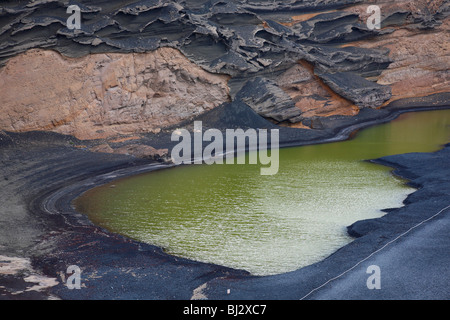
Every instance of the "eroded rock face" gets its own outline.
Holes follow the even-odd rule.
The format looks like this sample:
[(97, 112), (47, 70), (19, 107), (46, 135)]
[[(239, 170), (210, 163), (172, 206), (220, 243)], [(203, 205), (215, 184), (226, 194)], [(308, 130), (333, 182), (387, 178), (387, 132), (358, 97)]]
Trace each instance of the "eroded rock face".
[[(369, 40), (357, 41), (351, 44), (363, 49), (376, 50), (382, 49), (387, 50), (387, 55), (392, 62), (377, 76), (377, 83), (391, 87), (392, 97), (383, 106), (393, 101), (408, 98), (418, 98), (437, 93), (450, 92), (450, 59), (449, 55), (450, 31), (450, 2), (443, 0), (418, 0), (412, 1), (399, 0), (379, 4), (382, 14), (382, 29), (385, 33)], [(365, 20), (368, 16), (365, 5), (357, 5), (346, 10), (360, 14), (360, 20)]]
[(354, 103), (340, 96), (325, 84), (322, 79), (317, 76), (314, 71), (314, 67), (305, 61), (301, 61), (296, 64), (280, 75), (275, 80), (279, 87), (289, 95), (294, 102), (296, 107), (302, 112), (302, 117), (306, 120), (302, 122), (309, 128), (312, 121), (305, 121), (308, 119), (319, 117), (335, 115), (345, 115), (349, 116), (356, 115), (360, 109)]
[(73, 135), (80, 139), (94, 139), (105, 138), (121, 134), (157, 132), (162, 128), (173, 125), (209, 110), (229, 100), (228, 76), (211, 74), (187, 60), (178, 50), (170, 48), (162, 48), (155, 51), (139, 54), (95, 54), (80, 58), (65, 58), (55, 51), (41, 50), (32, 50), (12, 58), (0, 72), (0, 129), (15, 132), (38, 130), (50, 130), (60, 133)]
[(388, 86), (392, 88), (392, 97), (390, 101), (406, 98), (415, 97), (419, 97), (441, 92), (450, 92), (450, 58), (449, 54), (450, 32), (450, 19), (446, 18), (441, 25), (434, 28), (434, 32), (423, 33), (416, 29), (407, 29), (399, 28), (389, 36), (381, 37), (370, 42), (362, 42), (358, 45), (370, 48), (373, 47), (384, 47), (390, 50), (389, 56), (394, 60), (387, 69), (383, 70), (378, 79), (378, 83)]
[(301, 110), (295, 106), (294, 102), (289, 95), (285, 92), (272, 81), (258, 77), (248, 81), (237, 95), (236, 98), (241, 100), (262, 116), (273, 120), (277, 122), (281, 122), (288, 121), (292, 123), (299, 122), (301, 119)]
[[(298, 15), (283, 24), (303, 36), (305, 43), (306, 58), (297, 65), (290, 68), (277, 79), (278, 85), (289, 94), (299, 108), (303, 109), (304, 124), (309, 126), (316, 117), (338, 114), (347, 115), (358, 114), (358, 109), (366, 107), (378, 108), (386, 106), (399, 99), (421, 99), (432, 94), (450, 92), (449, 36), (450, 25), (448, 1), (437, 0), (425, 1), (420, 0), (412, 1), (397, 0), (383, 3), (370, 3), (366, 1), (333, 12)], [(363, 24), (371, 14), (366, 11), (369, 4), (380, 5), (382, 16), (381, 30), (367, 31)], [(364, 32), (354, 33), (355, 29)], [(360, 19), (355, 19), (356, 14)]]
[[(187, 76), (170, 69), (166, 72), (153, 68), (151, 72), (144, 71), (144, 78), (158, 71), (158, 80), (150, 79), (150, 88), (165, 87), (148, 92), (142, 87), (138, 69), (135, 83), (134, 67), (127, 60), (140, 60), (124, 57), (157, 50), (168, 47), (177, 49), (198, 66), (211, 73), (229, 76), (230, 97), (235, 98), (239, 92), (251, 107), (262, 116), (290, 126), (307, 126), (318, 117), (333, 115), (355, 115), (364, 107), (378, 108), (383, 107), (398, 99), (423, 97), (437, 93), (450, 92), (448, 56), (450, 4), (445, 0), (397, 0), (380, 2), (369, 0), (294, 0), (282, 1), (224, 0), (218, 1), (196, 0), (145, 0), (79, 1), (83, 20), (80, 30), (69, 30), (66, 25), (67, 3), (61, 0), (39, 1), (5, 1), (0, 8), (0, 65), (18, 55), (36, 47), (56, 50), (66, 57), (81, 58), (102, 54), (107, 57), (91, 68), (93, 79), (98, 79), (98, 73), (103, 74), (100, 81), (88, 82), (93, 89), (83, 92), (86, 96), (78, 96), (72, 92), (80, 92), (79, 86), (69, 77), (59, 75), (59, 80), (66, 88), (70, 82), (73, 87), (68, 99), (62, 99), (58, 115), (49, 122), (43, 113), (29, 103), (33, 99), (24, 99), (23, 110), (15, 106), (0, 121), (15, 130), (27, 130), (31, 128), (54, 129), (58, 126), (58, 132), (73, 133), (76, 126), (86, 133), (85, 137), (102, 137), (117, 133), (135, 133), (152, 131), (208, 109), (223, 99), (219, 93), (212, 101), (206, 93), (195, 93), (190, 89), (208, 91), (204, 86), (185, 86)], [(367, 13), (368, 5), (380, 5), (382, 17), (381, 29), (370, 30), (366, 23), (371, 13)], [(91, 107), (80, 110), (73, 106), (72, 98), (84, 100), (83, 105), (99, 104), (103, 112), (91, 112)], [(241, 92), (244, 86), (254, 92), (256, 78), (263, 85), (266, 99), (252, 96), (252, 92)], [(102, 64), (113, 56), (112, 52), (124, 54), (121, 62), (113, 61), (105, 68)], [(179, 94), (166, 94), (179, 88), (193, 97), (178, 100)], [(124, 70), (119, 85), (109, 69)], [(162, 79), (174, 82), (172, 87), (161, 84)], [(156, 109), (144, 107), (150, 100)], [(206, 100), (205, 106), (196, 103), (202, 99)], [(86, 130), (93, 123), (97, 130)], [(59, 97), (61, 93), (56, 88), (54, 95)], [(106, 87), (98, 84), (104, 80)]]
[(391, 87), (381, 85), (375, 82), (369, 81), (364, 78), (359, 76), (356, 74), (348, 72), (341, 72), (339, 73), (327, 74), (321, 73), (320, 78), (334, 91), (343, 97), (351, 101), (360, 108), (365, 108), (369, 107), (374, 108), (378, 107), (391, 98)]

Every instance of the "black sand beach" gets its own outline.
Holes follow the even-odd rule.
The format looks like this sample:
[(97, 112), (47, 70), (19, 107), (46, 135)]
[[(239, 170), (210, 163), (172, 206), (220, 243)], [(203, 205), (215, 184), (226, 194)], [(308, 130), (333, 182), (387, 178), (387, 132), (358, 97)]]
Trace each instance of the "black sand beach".
[[(177, 127), (192, 130), (194, 120), (203, 121), (203, 129), (280, 129), (280, 148), (349, 140), (357, 130), (393, 120), (402, 113), (450, 108), (450, 90), (448, 56), (449, 1), (381, 1), (381, 29), (368, 28), (368, 0), (209, 1), (203, 0), (124, 0), (78, 0), (81, 28), (73, 30), (68, 29), (68, 1), (57, 0), (2, 1), (0, 10), (0, 300), (56, 299), (69, 300), (199, 300), (434, 299), (449, 299), (450, 260), (449, 256), (450, 144), (435, 153), (399, 155), (367, 160), (387, 166), (418, 190), (407, 198), (402, 208), (386, 208), (386, 215), (378, 219), (359, 221), (348, 227), (348, 233), (356, 239), (322, 261), (290, 273), (263, 277), (252, 276), (248, 272), (171, 256), (158, 247), (138, 242), (102, 229), (72, 208), (71, 202), (85, 191), (116, 179), (154, 170), (170, 170), (172, 163), (115, 151), (133, 146), (172, 150), (171, 134)], [(379, 265), (382, 271), (381, 290), (369, 290), (366, 285), (369, 265)], [(81, 269), (81, 289), (67, 288), (68, 267), (74, 265)]]
[[(435, 153), (398, 155), (372, 161), (394, 168), (394, 174), (405, 178), (418, 190), (407, 198), (403, 208), (389, 210), (388, 214), (379, 219), (357, 222), (347, 229), (356, 240), (319, 263), (286, 274), (256, 278), (246, 272), (170, 256), (157, 247), (137, 242), (116, 234), (112, 234), (91, 224), (86, 217), (75, 212), (70, 202), (81, 193), (95, 186), (121, 177), (148, 171), (167, 168), (172, 165), (127, 156), (93, 153), (78, 147), (87, 142), (52, 133), (33, 132), (29, 133), (2, 135), (1, 157), (2, 165), (1, 194), (3, 207), (7, 214), (2, 216), (1, 252), (2, 259), (13, 271), (0, 277), (0, 298), (5, 299), (159, 299), (164, 300), (209, 299), (215, 300), (240, 299), (294, 300), (303, 299), (446, 299), (450, 295), (445, 280), (448, 275), (448, 218), (450, 145)], [(383, 290), (368, 290), (365, 282), (367, 265), (382, 265), (387, 272), (383, 276)], [(69, 290), (65, 284), (66, 270), (69, 265), (78, 265), (82, 271), (82, 290)], [(353, 118), (350, 122), (321, 139), (344, 139), (357, 128)], [(228, 118), (227, 111), (236, 114), (235, 110), (224, 108), (222, 113), (215, 111), (213, 117), (203, 116), (202, 120), (215, 125), (217, 120)], [(401, 110), (384, 117), (367, 117), (359, 126), (371, 125), (394, 118)], [(309, 137), (297, 136), (291, 140), (283, 139), (282, 145), (310, 143)], [(21, 267), (13, 269), (14, 262), (7, 257), (23, 258)], [(242, 113), (252, 116), (252, 110), (241, 109)], [(256, 122), (246, 122), (262, 127), (258, 117)], [(287, 128), (281, 135), (292, 135)], [(226, 128), (232, 123), (223, 123)]]

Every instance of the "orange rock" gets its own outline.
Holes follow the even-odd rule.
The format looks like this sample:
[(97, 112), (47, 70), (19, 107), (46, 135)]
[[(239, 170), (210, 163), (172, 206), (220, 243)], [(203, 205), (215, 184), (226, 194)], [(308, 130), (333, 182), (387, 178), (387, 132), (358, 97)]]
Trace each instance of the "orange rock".
[(298, 64), (289, 69), (278, 77), (277, 83), (291, 98), (295, 102), (297, 107), (302, 111), (302, 115), (306, 118), (318, 116), (345, 115), (355, 115), (359, 113), (359, 108), (349, 101), (343, 98), (334, 92), (318, 77), (314, 75), (313, 68), (310, 64), (305, 61), (300, 61)]

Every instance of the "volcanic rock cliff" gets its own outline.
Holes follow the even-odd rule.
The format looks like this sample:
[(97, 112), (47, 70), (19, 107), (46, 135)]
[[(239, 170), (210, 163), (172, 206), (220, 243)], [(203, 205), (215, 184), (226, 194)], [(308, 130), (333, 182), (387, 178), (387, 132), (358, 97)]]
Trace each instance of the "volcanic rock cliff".
[[(10, 131), (50, 130), (84, 139), (95, 139), (158, 131), (177, 124), (231, 101), (242, 102), (270, 121), (286, 126), (317, 129), (317, 119), (332, 115), (355, 116), (364, 108), (387, 108), (394, 101), (405, 98), (420, 99), (427, 96), (450, 92), (449, 21), (449, 0), (392, 1), (344, 0), (299, 1), (192, 0), (166, 1), (154, 0), (132, 1), (80, 1), (81, 30), (67, 29), (67, 0), (38, 1), (4, 1), (0, 10), (0, 103), (0, 130)], [(381, 8), (381, 29), (370, 29), (366, 23), (368, 18), (367, 7), (374, 4)]]
[(34, 49), (12, 58), (0, 72), (0, 84), (2, 91), (0, 98), (0, 128), (10, 131), (51, 130), (61, 133), (73, 135), (80, 139), (96, 139), (119, 135), (156, 132), (161, 128), (170, 126), (211, 109), (229, 100), (229, 91), (227, 86), (228, 76), (210, 74), (186, 59), (179, 51), (171, 48), (162, 48), (146, 53), (129, 53), (94, 54), (81, 58), (66, 58), (54, 51)]

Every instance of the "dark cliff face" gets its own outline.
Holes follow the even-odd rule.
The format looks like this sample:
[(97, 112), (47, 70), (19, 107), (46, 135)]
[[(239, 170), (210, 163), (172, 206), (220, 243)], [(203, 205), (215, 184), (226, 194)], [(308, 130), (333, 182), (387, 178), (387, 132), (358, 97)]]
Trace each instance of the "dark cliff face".
[[(0, 63), (5, 64), (14, 56), (35, 48), (56, 50), (66, 57), (83, 57), (97, 53), (142, 53), (165, 47), (177, 48), (190, 60), (207, 71), (231, 76), (229, 84), (231, 97), (245, 102), (262, 116), (274, 121), (300, 125), (309, 123), (312, 117), (335, 114), (354, 115), (361, 108), (377, 108), (397, 99), (449, 91), (448, 67), (439, 62), (445, 57), (445, 51), (436, 44), (448, 30), (449, 1), (393, 1), (381, 4), (381, 29), (370, 30), (366, 22), (370, 15), (366, 10), (374, 1), (327, 0), (315, 1), (295, 1), (198, 0), (176, 1), (144, 0), (80, 1), (76, 3), (81, 10), (81, 30), (68, 30), (67, 23), (69, 1), (39, 1), (3, 1), (0, 8)], [(414, 84), (422, 71), (430, 84), (411, 94), (404, 89)], [(421, 40), (434, 54), (424, 53), (416, 48), (406, 48)], [(424, 67), (407, 59), (406, 55), (435, 62)], [(268, 98), (261, 105), (255, 95)], [(397, 48), (388, 41), (396, 41)], [(399, 61), (404, 64), (396, 69)]]

